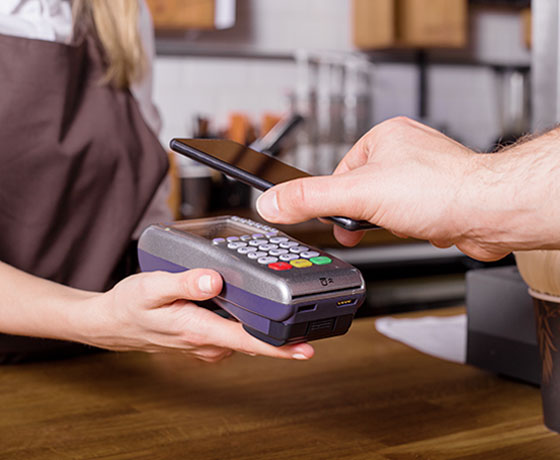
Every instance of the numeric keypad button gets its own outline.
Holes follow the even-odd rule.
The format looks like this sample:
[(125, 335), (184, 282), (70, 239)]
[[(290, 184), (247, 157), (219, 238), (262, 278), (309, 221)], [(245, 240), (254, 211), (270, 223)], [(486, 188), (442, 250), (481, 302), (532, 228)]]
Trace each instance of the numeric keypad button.
[(280, 260), (283, 261), (290, 262), (288, 261), (294, 260), (299, 258), (299, 255), (295, 254), (284, 254), (279, 257)]
[(264, 244), (268, 244), (268, 240), (262, 239), (256, 239), (249, 241), (249, 243), (248, 244), (252, 246), (260, 246)]
[(230, 249), (238, 249), (247, 246), (247, 243), (238, 241), (240, 242), (233, 242), (229, 243), (227, 247)]
[(319, 252), (313, 251), (308, 251), (300, 253), (301, 258), (302, 257), (308, 259), (319, 256), (320, 254)]
[(279, 244), (280, 248), (284, 248), (287, 249), (298, 246), (300, 244), (294, 241), (287, 241)]
[(262, 251), (259, 251), (255, 252), (251, 252), (247, 254), (247, 256), (248, 258), (254, 260), (263, 257), (267, 256), (267, 253)]
[(259, 250), (265, 251), (269, 251), (274, 249), (278, 249), (278, 245), (272, 244), (263, 244), (259, 246)]
[(240, 254), (248, 254), (253, 252), (257, 252), (259, 250), (255, 247), (251, 246), (246, 246), (238, 249), (237, 252)]
[(290, 252), (297, 254), (300, 254), (309, 250), (309, 248), (304, 246), (298, 246), (290, 248)]
[(261, 257), (256, 261), (260, 264), (267, 265), (273, 263), (278, 262), (278, 257), (264, 256), (262, 257)]

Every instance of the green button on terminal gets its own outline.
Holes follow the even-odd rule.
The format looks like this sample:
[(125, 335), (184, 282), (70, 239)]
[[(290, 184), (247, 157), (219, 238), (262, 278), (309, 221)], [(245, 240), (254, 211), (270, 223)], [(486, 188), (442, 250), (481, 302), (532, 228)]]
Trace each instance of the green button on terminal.
[(328, 257), (324, 256), (317, 256), (319, 257), (314, 257), (309, 259), (313, 264), (320, 265), (324, 265), (329, 264), (333, 261)]

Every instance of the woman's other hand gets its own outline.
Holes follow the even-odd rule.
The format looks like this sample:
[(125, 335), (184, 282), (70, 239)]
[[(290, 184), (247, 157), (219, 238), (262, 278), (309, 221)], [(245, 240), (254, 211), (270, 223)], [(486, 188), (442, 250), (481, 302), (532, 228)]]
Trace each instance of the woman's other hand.
[(192, 302), (210, 299), (218, 295), (222, 288), (222, 278), (215, 271), (204, 269), (194, 269), (181, 273), (153, 272), (134, 275), (123, 280), (108, 292), (91, 298), (89, 311), (90, 317), (87, 323), (94, 326), (85, 328), (86, 334), (78, 340), (95, 346), (112, 350), (125, 351), (133, 350), (151, 352), (175, 351), (209, 362), (216, 362), (236, 351), (251, 355), (261, 355), (279, 358), (304, 360), (313, 356), (314, 350), (310, 345), (305, 343), (275, 347), (258, 340), (244, 331), (240, 323), (226, 319), (206, 309), (199, 307)]

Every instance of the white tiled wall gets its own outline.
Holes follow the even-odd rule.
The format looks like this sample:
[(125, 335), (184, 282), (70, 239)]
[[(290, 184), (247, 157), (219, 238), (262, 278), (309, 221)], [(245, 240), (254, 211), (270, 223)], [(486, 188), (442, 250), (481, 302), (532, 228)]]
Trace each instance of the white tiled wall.
[(485, 68), (471, 68), (466, 71), (464, 67), (441, 66), (432, 69), (429, 73), (429, 88), (430, 98), (428, 111), (430, 115), (431, 124), (435, 127), (442, 130), (452, 137), (476, 149), (485, 150), (494, 144), (498, 137), (500, 129), (497, 108), (497, 96), (495, 75), (491, 69)]
[(218, 127), (224, 127), (230, 112), (244, 112), (258, 123), (262, 114), (266, 112), (283, 113), (288, 109), (288, 92), (294, 87), (295, 77), (295, 68), (292, 63), (284, 61), (264, 61), (249, 59), (226, 59), (161, 57), (156, 60), (154, 76), (156, 82), (154, 96), (162, 116), (163, 128), (161, 135), (162, 142), (166, 143), (172, 137), (191, 135), (194, 117), (202, 114), (215, 121)]
[(407, 64), (375, 64), (372, 70), (372, 76), (373, 112), (374, 118), (373, 122), (377, 123), (391, 117), (402, 115), (412, 116), (416, 116), (417, 108), (417, 70), (413, 65)]
[[(224, 61), (220, 59), (195, 58), (189, 59), (162, 57), (157, 60), (155, 68), (155, 99), (162, 115), (163, 127), (160, 138), (165, 145), (173, 137), (191, 135), (195, 115), (204, 115), (215, 121), (218, 128), (225, 128), (228, 115), (232, 112), (245, 112), (258, 124), (263, 113), (268, 112), (283, 114), (288, 108), (288, 93), (294, 88), (296, 79), (295, 64), (283, 61), (260, 61), (239, 59)], [(497, 100), (494, 73), (488, 68), (466, 68), (462, 66), (432, 66), (428, 74), (430, 100), (428, 106), (430, 117), (428, 123), (474, 148), (485, 150), (498, 136), (499, 127), (496, 104)], [(375, 66), (372, 71), (372, 92), (374, 105), (372, 125), (396, 115), (417, 116), (417, 70), (413, 65), (401, 64), (385, 64)]]
[[(295, 88), (296, 76), (295, 64), (290, 61), (258, 59), (159, 56), (155, 63), (155, 98), (163, 117), (162, 142), (166, 144), (171, 137), (190, 135), (195, 114), (208, 115), (220, 125), (224, 125), (229, 113), (233, 111), (245, 112), (258, 121), (263, 112), (284, 112), (287, 108), (287, 93)], [(269, 53), (292, 52), (297, 48), (353, 51), (350, 38), (350, 2), (345, 0), (238, 0), (238, 30), (203, 33), (188, 39), (186, 45), (191, 46), (231, 48)], [(496, 106), (496, 91), (493, 71), (486, 67), (432, 65), (429, 71), (429, 102), (430, 124), (445, 131), (451, 136), (475, 148), (485, 150), (498, 135), (499, 127)], [(529, 52), (522, 47), (520, 22), (517, 12), (480, 12), (474, 11), (472, 23), (472, 55), (490, 63), (529, 63)], [(373, 65), (372, 92), (374, 99), (374, 124), (395, 115), (417, 116), (417, 70), (413, 64), (385, 64)]]

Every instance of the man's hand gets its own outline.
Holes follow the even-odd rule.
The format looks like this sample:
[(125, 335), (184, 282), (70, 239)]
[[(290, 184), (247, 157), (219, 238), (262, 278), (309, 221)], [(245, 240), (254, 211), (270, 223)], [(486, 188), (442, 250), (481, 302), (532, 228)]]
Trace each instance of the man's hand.
[[(300, 179), (276, 186), (262, 195), (257, 202), (257, 208), (262, 217), (272, 222), (286, 224), (300, 222), (316, 217), (339, 215), (371, 222), (387, 229), (401, 237), (412, 237), (428, 240), (437, 247), (448, 247), (454, 244), (465, 253), (480, 260), (496, 260), (508, 254), (512, 249), (495, 240), (491, 227), (496, 224), (492, 211), (499, 204), (489, 203), (487, 194), (501, 175), (488, 166), (489, 155), (478, 155), (464, 146), (433, 129), (407, 118), (399, 117), (377, 125), (363, 136), (339, 164), (333, 175)], [(364, 232), (349, 232), (335, 226), (335, 237), (343, 244), (350, 246), (357, 244)], [(503, 199), (508, 195), (503, 193), (495, 198)]]

